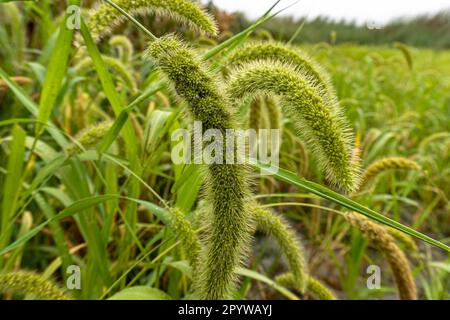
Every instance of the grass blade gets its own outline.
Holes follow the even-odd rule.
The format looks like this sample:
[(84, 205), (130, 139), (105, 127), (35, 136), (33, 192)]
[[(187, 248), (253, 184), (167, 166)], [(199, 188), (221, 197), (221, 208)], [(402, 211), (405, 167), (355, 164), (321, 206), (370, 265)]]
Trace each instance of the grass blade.
[(442, 249), (450, 253), (450, 247), (441, 242), (434, 239), (387, 217), (352, 200), (340, 194), (320, 185), (297, 176), (293, 173), (279, 168), (274, 168), (254, 160), (250, 160), (250, 164), (254, 167), (266, 173), (274, 176), (280, 180), (305, 189), (312, 193), (349, 209), (364, 215), (369, 218), (378, 222), (384, 224), (432, 245)]
[[(11, 90), (17, 98), (23, 105), (32, 115), (37, 116), (39, 108), (27, 94), (14, 82), (4, 70), (0, 68), (0, 76), (6, 83)], [(57, 143), (62, 147), (66, 147), (69, 143), (62, 133), (59, 132), (51, 122), (52, 121), (47, 121), (46, 129)]]
[[(38, 119), (39, 121), (36, 128), (36, 137), (43, 133), (44, 128), (39, 123), (39, 122), (46, 123), (50, 118), (52, 110), (56, 100), (64, 78), (68, 63), (71, 47), (73, 34), (74, 30), (67, 25), (69, 14), (67, 12), (64, 19), (60, 25), (59, 32), (55, 47), (54, 47), (47, 70), (44, 84), (39, 105)], [(80, 1), (73, 0), (69, 1), (69, 5), (79, 5)]]
[(7, 165), (7, 170), (6, 179), (3, 186), (2, 209), (1, 213), (0, 246), (3, 246), (8, 243), (12, 232), (12, 226), (11, 226), (19, 196), (21, 188), (22, 175), (25, 153), (25, 143), (26, 133), (19, 125), (15, 125), (12, 134), (12, 141), (10, 145), (10, 152)]

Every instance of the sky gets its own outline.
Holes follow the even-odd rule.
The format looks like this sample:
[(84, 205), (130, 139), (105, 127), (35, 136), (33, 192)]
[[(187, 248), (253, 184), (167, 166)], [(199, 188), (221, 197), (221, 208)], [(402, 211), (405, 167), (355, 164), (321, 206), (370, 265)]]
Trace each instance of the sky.
[[(298, 17), (306, 16), (312, 18), (319, 16), (327, 16), (337, 20), (344, 19), (349, 21), (353, 20), (360, 24), (375, 24), (382, 25), (397, 17), (402, 16), (408, 17), (428, 13), (434, 13), (444, 9), (450, 9), (450, 0), (300, 0), (295, 6), (288, 9), (286, 14)], [(231, 12), (236, 11), (242, 11), (252, 18), (257, 18), (276, 1), (272, 0), (212, 0), (216, 5), (221, 8)], [(283, 8), (297, 0), (282, 0), (278, 7)], [(205, 4), (209, 0), (200, 0)]]

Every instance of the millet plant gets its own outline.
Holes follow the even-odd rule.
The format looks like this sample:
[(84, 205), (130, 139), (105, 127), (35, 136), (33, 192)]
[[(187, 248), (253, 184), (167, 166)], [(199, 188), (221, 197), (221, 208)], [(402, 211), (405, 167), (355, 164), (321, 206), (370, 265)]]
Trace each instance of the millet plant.
[[(309, 297), (331, 300), (338, 298), (323, 280), (309, 272), (307, 251), (291, 221), (270, 209), (258, 196), (254, 170), (269, 172), (271, 181), (306, 189), (311, 195), (310, 208), (338, 212), (343, 219), (383, 252), (391, 268), (401, 299), (418, 299), (417, 289), (404, 248), (418, 250), (412, 236), (449, 251), (448, 246), (359, 203), (379, 175), (391, 169), (421, 170), (417, 162), (401, 157), (388, 157), (372, 163), (361, 175), (360, 140), (351, 129), (329, 74), (309, 55), (292, 46), (276, 42), (267, 34), (264, 42), (246, 41), (260, 25), (271, 18), (273, 8), (247, 29), (236, 35), (221, 38), (214, 18), (196, 3), (188, 0), (109, 0), (100, 2), (82, 17), (79, 35), (63, 28), (68, 16), (62, 17), (56, 44), (62, 53), (49, 55), (59, 63), (49, 67), (41, 85), (39, 107), (23, 90), (34, 83), (31, 78), (19, 75), (10, 76), (1, 69), (0, 90), (10, 91), (37, 119), (0, 122), (2, 127), (14, 124), (11, 136), (7, 137), (9, 155), (4, 173), (4, 200), (0, 228), (0, 290), (10, 297), (12, 291), (40, 299), (109, 298), (119, 299), (143, 287), (134, 285), (154, 266), (159, 266), (145, 281), (149, 298), (164, 298), (169, 295), (156, 288), (159, 282), (180, 298), (207, 299), (244, 298), (246, 291), (241, 276), (258, 278), (249, 268), (261, 232), (277, 245), (286, 261), (286, 267), (259, 278), (288, 298)], [(196, 121), (201, 121), (204, 131), (215, 129), (225, 136), (227, 131), (242, 128), (283, 130), (282, 140), (293, 144), (301, 154), (303, 173), (311, 166), (317, 167), (318, 184), (289, 171), (270, 168), (254, 159), (242, 164), (226, 162), (239, 156), (236, 143), (219, 145), (223, 164), (176, 165), (171, 162), (169, 150), (174, 145), (166, 139), (177, 129), (191, 126)], [(80, 260), (78, 254), (86, 250), (86, 269), (82, 281), (92, 284), (91, 290), (72, 295), (59, 288), (46, 276), (20, 270), (25, 247), (43, 231), (50, 230), (58, 256), (46, 274)], [(135, 16), (173, 20), (182, 26), (180, 34), (168, 34), (158, 37), (136, 20)], [(139, 47), (124, 34), (112, 35), (126, 21), (134, 22), (144, 39)], [(44, 213), (44, 221), (30, 221), (18, 232), (12, 227), (19, 216), (24, 222), (27, 214), (21, 212), (33, 205)], [(63, 226), (71, 218), (75, 235), (69, 238)], [(9, 11), (11, 24), (18, 25), (16, 7)], [(326, 208), (319, 203), (324, 199), (340, 207)], [(24, 125), (34, 125), (34, 137), (23, 129)], [(68, 237), (72, 242), (83, 238), (83, 244), (68, 247)], [(180, 273), (167, 280), (165, 274), (173, 269)], [(54, 104), (62, 121), (53, 121)], [(38, 66), (33, 64), (35, 74), (42, 75)], [(99, 53), (107, 44), (110, 53)], [(71, 56), (72, 43), (78, 52)], [(17, 47), (21, 47), (22, 39), (16, 38)], [(64, 207), (58, 214), (52, 207)], [(202, 149), (205, 145), (194, 145), (193, 149)], [(94, 125), (86, 124), (92, 118), (96, 120)]]

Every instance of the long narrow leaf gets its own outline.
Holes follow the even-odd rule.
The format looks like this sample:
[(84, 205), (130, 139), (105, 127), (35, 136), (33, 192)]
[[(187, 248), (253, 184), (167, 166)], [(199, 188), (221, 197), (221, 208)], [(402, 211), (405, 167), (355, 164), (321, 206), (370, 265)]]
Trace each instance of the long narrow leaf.
[(270, 174), (283, 181), (303, 188), (314, 194), (354, 211), (364, 215), (371, 219), (396, 229), (402, 232), (421, 240), (440, 248), (450, 253), (450, 247), (441, 242), (389, 218), (352, 200), (340, 194), (320, 185), (297, 176), (294, 173), (278, 168), (271, 167), (255, 160), (251, 160), (250, 164), (256, 168), (268, 174)]
[[(38, 120), (43, 123), (46, 123), (49, 119), (63, 81), (68, 63), (71, 47), (73, 34), (74, 30), (67, 24), (70, 14), (66, 13), (65, 17), (60, 25), (58, 37), (50, 59), (45, 78), (45, 80), (39, 105)], [(38, 136), (43, 132), (44, 128), (38, 123), (36, 130), (36, 135)], [(69, 5), (79, 5), (81, 0), (70, 0)]]
[(21, 188), (21, 180), (25, 154), (25, 144), (26, 132), (18, 125), (14, 125), (12, 136), (12, 141), (10, 145), (10, 151), (7, 166), (7, 170), (6, 179), (3, 188), (3, 193), (1, 211), (1, 225), (0, 232), (1, 230), (0, 245), (8, 244), (11, 233), (11, 227), (12, 219), (16, 210), (16, 206)]

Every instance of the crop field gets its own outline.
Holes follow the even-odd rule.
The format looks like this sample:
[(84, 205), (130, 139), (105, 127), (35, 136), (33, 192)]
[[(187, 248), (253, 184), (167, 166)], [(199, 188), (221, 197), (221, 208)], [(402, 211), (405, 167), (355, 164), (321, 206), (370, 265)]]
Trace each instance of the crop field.
[(221, 30), (215, 16), (189, 0), (90, 1), (13, 1), (0, 4), (0, 299), (166, 300), (170, 299), (305, 300), (403, 299), (450, 300), (450, 51), (412, 47), (398, 42), (377, 46), (327, 42), (299, 45), (276, 40), (263, 26), (281, 9), (277, 5), (239, 34)]

